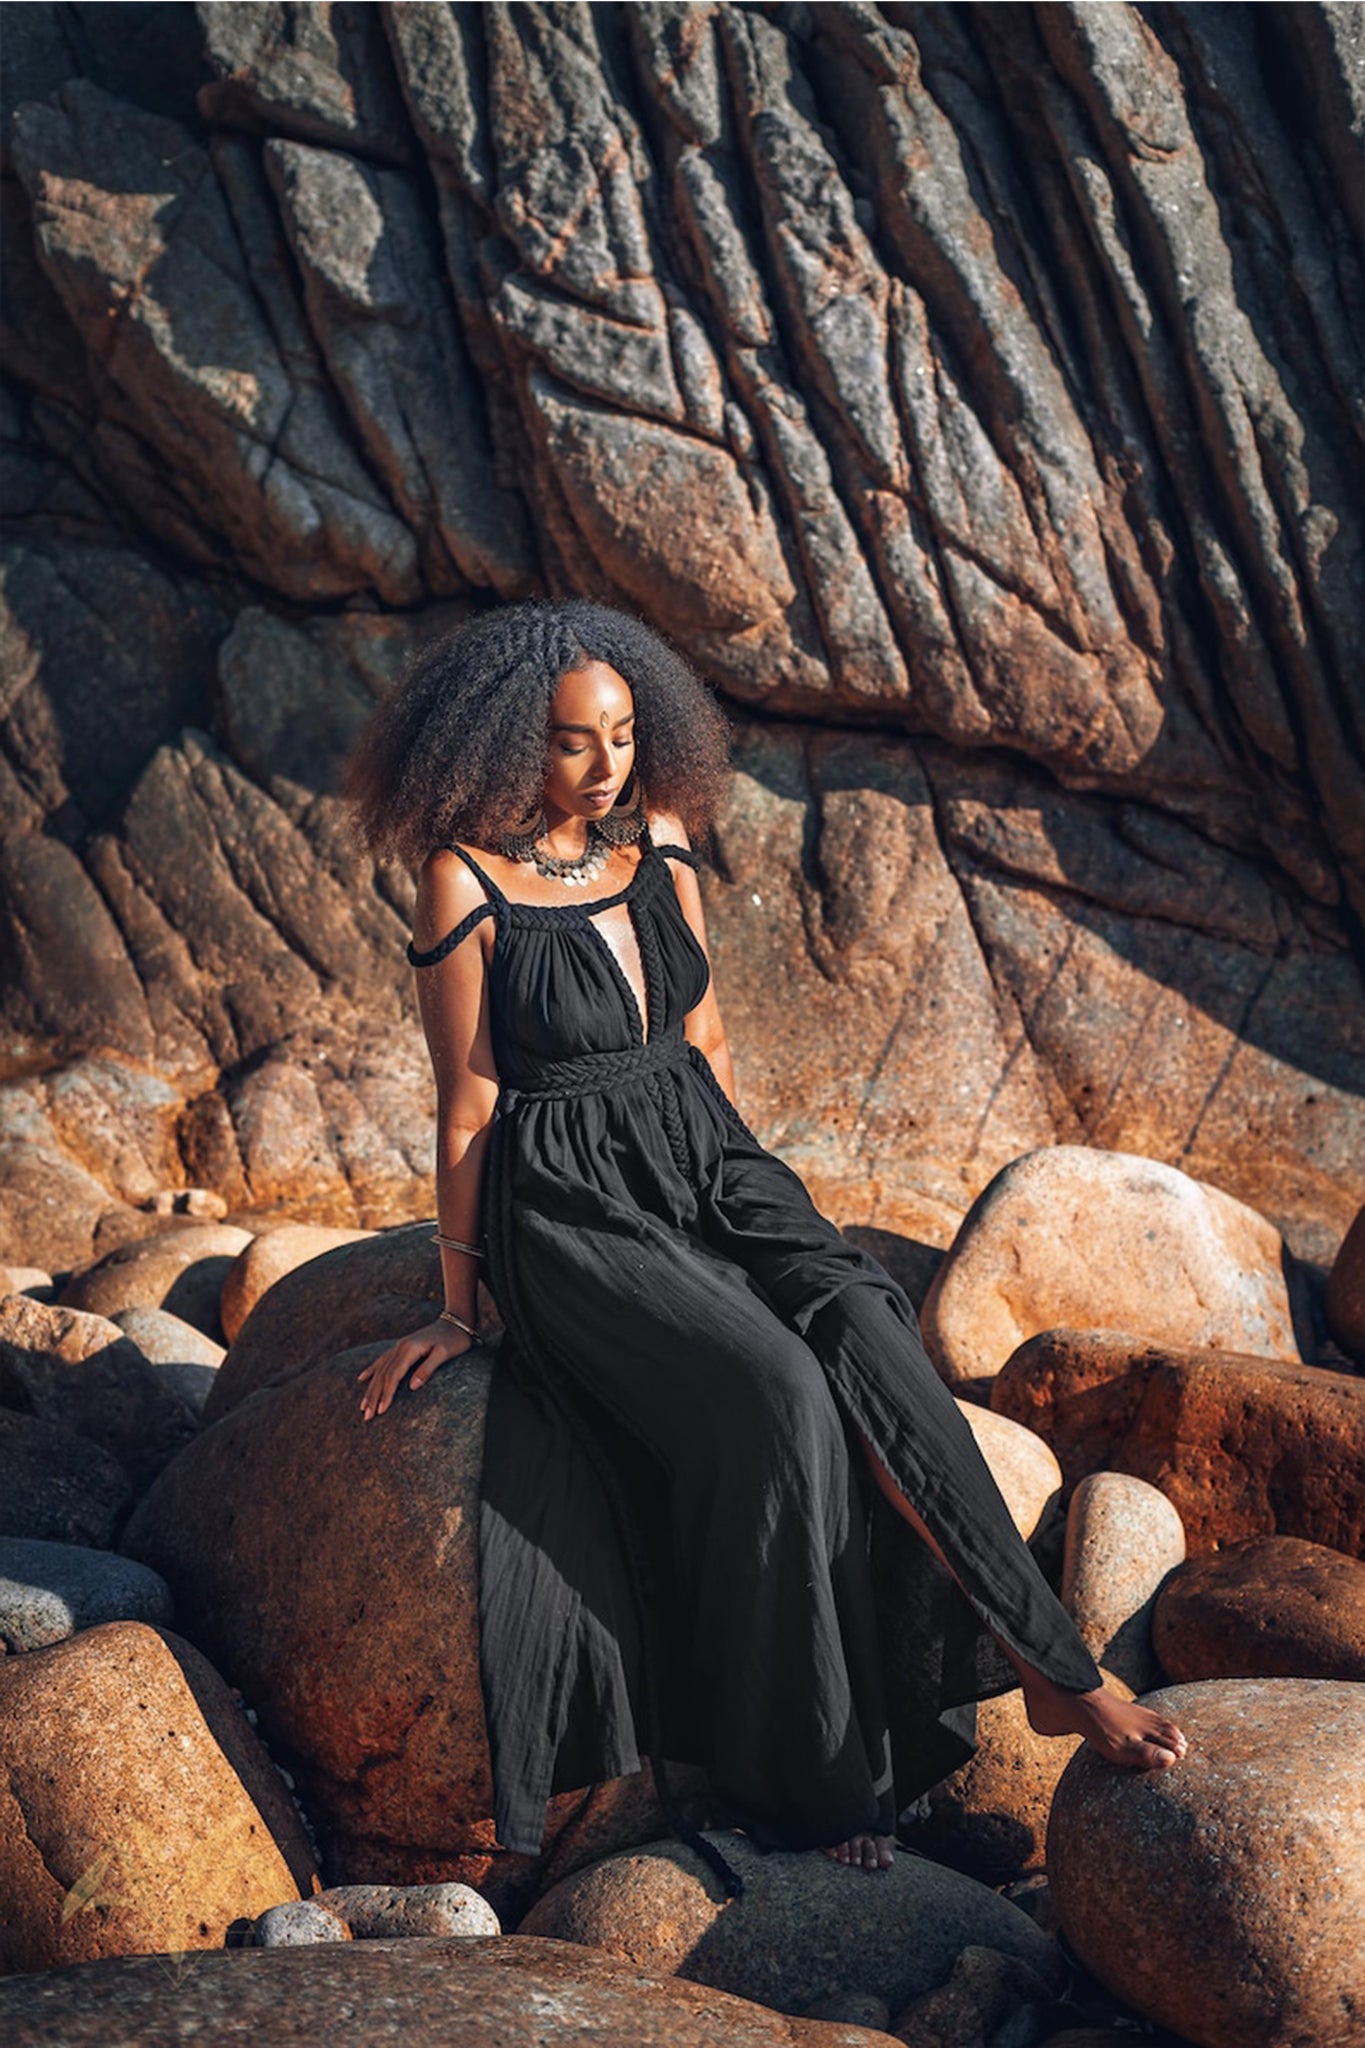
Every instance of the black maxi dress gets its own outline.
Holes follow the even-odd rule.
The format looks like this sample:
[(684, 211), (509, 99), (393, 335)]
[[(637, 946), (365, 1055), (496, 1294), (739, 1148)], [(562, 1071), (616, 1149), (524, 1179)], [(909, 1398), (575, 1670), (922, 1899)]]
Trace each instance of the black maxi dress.
[[(487, 898), (432, 950), (408, 954), (417, 967), (441, 960), (488, 915), (496, 919), (488, 998), (499, 1085), (483, 1179), (484, 1275), (504, 1323), (490, 1389), (480, 1504), (481, 1667), (500, 1845), (537, 1854), (550, 1794), (635, 1772), (650, 1757), (674, 1827), (696, 1841), (671, 1801), (660, 1758), (702, 1765), (727, 1817), (765, 1847), (806, 1848), (893, 1828), (898, 1810), (973, 1753), (972, 1703), (1019, 1683), (993, 1636), (1062, 1686), (1082, 1692), (1102, 1683), (1098, 1669), (1017, 1529), (969, 1426), (924, 1351), (911, 1301), (883, 1267), (818, 1212), (799, 1177), (754, 1138), (683, 1026), (708, 987), (709, 965), (682, 913), (668, 861), (698, 865), (690, 849), (652, 844), (647, 831), (629, 885), (611, 896), (550, 906), (513, 903), (460, 845)], [(858, 1437), (865, 1438), (951, 1562), (951, 1575), (873, 1487)], [(623, 902), (638, 944), (647, 1015), (595, 918)], [(874, 1521), (885, 1549), (878, 1564), (868, 1537)]]

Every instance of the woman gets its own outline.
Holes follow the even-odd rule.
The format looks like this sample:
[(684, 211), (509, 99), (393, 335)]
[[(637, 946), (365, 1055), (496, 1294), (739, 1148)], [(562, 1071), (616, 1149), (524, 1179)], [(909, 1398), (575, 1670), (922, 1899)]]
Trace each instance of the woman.
[[(446, 1308), (359, 1373), (367, 1421), (474, 1345), (480, 1263), (505, 1325), (490, 1394), (481, 1507), (481, 1652), (501, 1843), (537, 1851), (548, 1795), (655, 1762), (669, 1816), (736, 1888), (734, 1872), (677, 1817), (659, 1757), (704, 1765), (729, 1818), (765, 1846), (819, 1846), (844, 1863), (886, 1868), (898, 1808), (972, 1753), (961, 1708), (1021, 1682), (1035, 1731), (1079, 1734), (1115, 1763), (1162, 1768), (1184, 1754), (1185, 1738), (1170, 1720), (1114, 1697), (1020, 1537), (964, 1418), (925, 1355), (910, 1301), (882, 1267), (817, 1212), (797, 1175), (759, 1144), (735, 1110), (732, 1064), (711, 975), (692, 839), (704, 837), (727, 776), (726, 722), (682, 658), (639, 620), (585, 600), (514, 605), (481, 617), (425, 661), (378, 713), (348, 766), (347, 786), (370, 849), (419, 868), (412, 958), (438, 1094), (437, 1201)], [(895, 1642), (880, 1628), (868, 1550), (869, 1481), (891, 1506), (900, 1536)]]

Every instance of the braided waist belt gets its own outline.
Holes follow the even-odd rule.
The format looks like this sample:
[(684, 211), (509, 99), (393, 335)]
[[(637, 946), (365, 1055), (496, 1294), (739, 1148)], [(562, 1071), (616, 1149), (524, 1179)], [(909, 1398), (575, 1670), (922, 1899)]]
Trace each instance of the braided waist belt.
[(534, 1100), (559, 1099), (605, 1092), (621, 1083), (689, 1063), (689, 1046), (679, 1027), (672, 1031), (638, 1046), (578, 1055), (566, 1059), (539, 1063), (525, 1081), (512, 1081), (503, 1091), (505, 1100)]

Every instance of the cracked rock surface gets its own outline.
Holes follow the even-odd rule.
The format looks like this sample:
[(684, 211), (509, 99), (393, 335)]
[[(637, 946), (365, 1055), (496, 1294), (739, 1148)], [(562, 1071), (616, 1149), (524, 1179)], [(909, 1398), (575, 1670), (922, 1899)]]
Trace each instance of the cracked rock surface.
[[(0, 1258), (65, 1271), (139, 1231), (139, 1206), (164, 1188), (211, 1187), (232, 1213), (369, 1229), (430, 1212), (434, 1100), (403, 951), (412, 880), (356, 857), (335, 796), (338, 759), (410, 655), (473, 608), (531, 592), (582, 593), (638, 610), (675, 639), (730, 703), (738, 771), (704, 887), (745, 1114), (839, 1221), (941, 1245), (1001, 1165), (1056, 1140), (1153, 1156), (1260, 1208), (1301, 1257), (1327, 1262), (1363, 1198), (1365, 820), (1361, 693), (1362, 206), (1360, 41), (1331, 6), (831, 6), (318, 5), (105, 8), (29, 5), (10, 24), (0, 154), (4, 302), (0, 546)], [(60, 1100), (65, 1075), (130, 1121), (127, 1145), (92, 1144)]]

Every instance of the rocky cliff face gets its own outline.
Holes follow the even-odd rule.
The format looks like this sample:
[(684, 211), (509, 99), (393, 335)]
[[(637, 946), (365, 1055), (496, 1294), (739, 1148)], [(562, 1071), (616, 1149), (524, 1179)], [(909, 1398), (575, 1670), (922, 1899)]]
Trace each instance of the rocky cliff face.
[(706, 892), (746, 1112), (839, 1219), (940, 1241), (1003, 1162), (1054, 1137), (1154, 1154), (1263, 1208), (1309, 1256), (1329, 1252), (1365, 1191), (1361, 499), (1365, 42), (1355, 10), (1318, 5), (666, 5), (29, 5), (6, 21), (3, 696), (0, 875), (7, 916), (0, 1256), (65, 1267), (140, 1227), (138, 1206), (168, 1187), (209, 1186), (234, 1210), (373, 1224), (431, 1212), (431, 1093), (403, 948), (411, 880), (356, 859), (333, 790), (349, 737), (416, 647), (476, 605), (535, 591), (581, 592), (641, 611), (682, 645), (732, 704), (738, 770)]

